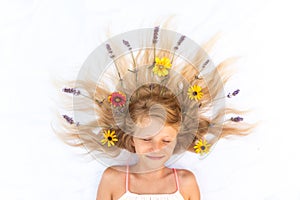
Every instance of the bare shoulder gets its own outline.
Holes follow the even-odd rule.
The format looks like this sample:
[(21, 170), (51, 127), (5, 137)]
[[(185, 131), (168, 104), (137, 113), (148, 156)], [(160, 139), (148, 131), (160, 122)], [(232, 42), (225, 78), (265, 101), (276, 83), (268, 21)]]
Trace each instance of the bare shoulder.
[(200, 191), (195, 175), (191, 171), (184, 169), (177, 169), (178, 176), (180, 188), (181, 193), (188, 199), (193, 200), (199, 200), (200, 198)]
[(104, 171), (102, 176), (103, 176), (107, 177), (106, 176), (110, 178), (117, 178), (113, 176), (119, 176), (120, 174), (124, 174), (124, 173), (126, 169), (126, 167), (124, 166), (112, 166), (107, 168)]
[(176, 169), (178, 176), (181, 181), (181, 183), (182, 187), (184, 185), (197, 184), (195, 176), (191, 171), (184, 169)]
[[(102, 175), (102, 177), (99, 184), (97, 194), (97, 200), (104, 199), (112, 199), (112, 198), (116, 192), (118, 193), (119, 191), (116, 191), (116, 185), (120, 185), (120, 183), (122, 183), (123, 176), (121, 175), (124, 175), (124, 167), (122, 166), (112, 166), (114, 167), (109, 167), (105, 169)], [(119, 187), (118, 187), (118, 188), (122, 189)]]

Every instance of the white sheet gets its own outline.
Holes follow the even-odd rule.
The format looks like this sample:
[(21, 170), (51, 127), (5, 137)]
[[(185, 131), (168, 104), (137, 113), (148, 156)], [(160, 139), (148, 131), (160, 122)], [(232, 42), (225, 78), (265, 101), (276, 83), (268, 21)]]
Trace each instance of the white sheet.
[(104, 33), (109, 26), (112, 33), (116, 34), (142, 27), (152, 27), (156, 19), (176, 13), (178, 31), (201, 43), (218, 31), (222, 31), (223, 35), (212, 57), (218, 62), (229, 56), (236, 55), (243, 57), (237, 66), (240, 72), (231, 84), (241, 89), (241, 94), (235, 102), (243, 107), (256, 109), (251, 120), (261, 120), (261, 125), (250, 137), (229, 141), (221, 140), (213, 151), (206, 159), (200, 161), (189, 153), (175, 165), (179, 167), (185, 167), (193, 171), (197, 177), (203, 200), (299, 200), (300, 161), (298, 140), (300, 140), (297, 117), (299, 110), (299, 77), (296, 71), (299, 67), (299, 16), (296, 3), (291, 1), (240, 1), (228, 0), (198, 1), (194, 0), (176, 1), (122, 1), (70, 0), (60, 1), (56, 0), (26, 1), (0, 1), (0, 124), (0, 159), (0, 199), (11, 200), (67, 200), (94, 200), (104, 166), (96, 162), (88, 162), (75, 154), (78, 150), (67, 147), (58, 140), (50, 129), (50, 124), (53, 119), (51, 109), (56, 107), (54, 100), (58, 92), (51, 87), (50, 80), (52, 76), (60, 75), (65, 78), (75, 77), (86, 57), (106, 38)]

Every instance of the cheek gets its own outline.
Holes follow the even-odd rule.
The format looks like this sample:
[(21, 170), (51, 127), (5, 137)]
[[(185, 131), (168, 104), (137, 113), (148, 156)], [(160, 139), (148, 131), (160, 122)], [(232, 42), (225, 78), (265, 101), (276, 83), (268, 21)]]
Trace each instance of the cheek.
[(172, 142), (166, 146), (166, 151), (170, 154), (172, 154), (174, 150), (177, 143), (175, 140), (174, 142)]
[(165, 144), (162, 144), (162, 147), (160, 151), (167, 155), (172, 155), (174, 150), (177, 143), (178, 142), (174, 141), (173, 142)]
[(148, 146), (150, 145), (144, 144), (146, 143), (138, 140), (136, 140), (135, 142), (134, 140), (135, 153), (140, 154), (146, 153), (149, 148)]

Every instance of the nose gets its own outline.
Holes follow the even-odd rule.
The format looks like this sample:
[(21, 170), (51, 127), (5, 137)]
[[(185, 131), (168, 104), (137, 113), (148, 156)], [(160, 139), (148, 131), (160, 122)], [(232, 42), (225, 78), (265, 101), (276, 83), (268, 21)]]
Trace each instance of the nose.
[(152, 151), (159, 151), (164, 147), (162, 143), (161, 145), (161, 143), (157, 141), (153, 141), (152, 144)]

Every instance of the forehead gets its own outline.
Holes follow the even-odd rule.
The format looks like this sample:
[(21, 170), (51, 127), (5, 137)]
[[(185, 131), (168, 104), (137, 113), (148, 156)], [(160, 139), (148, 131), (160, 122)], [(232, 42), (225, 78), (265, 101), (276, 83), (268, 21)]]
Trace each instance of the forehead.
[(176, 137), (178, 132), (174, 127), (167, 125), (163, 127), (157, 135), (157, 136), (166, 137)]
[(162, 120), (151, 119), (147, 119), (141, 124), (137, 124), (136, 127), (134, 135), (136, 137), (144, 138), (149, 137), (176, 137), (177, 135), (177, 129), (169, 125), (165, 125), (165, 122), (161, 121)]

